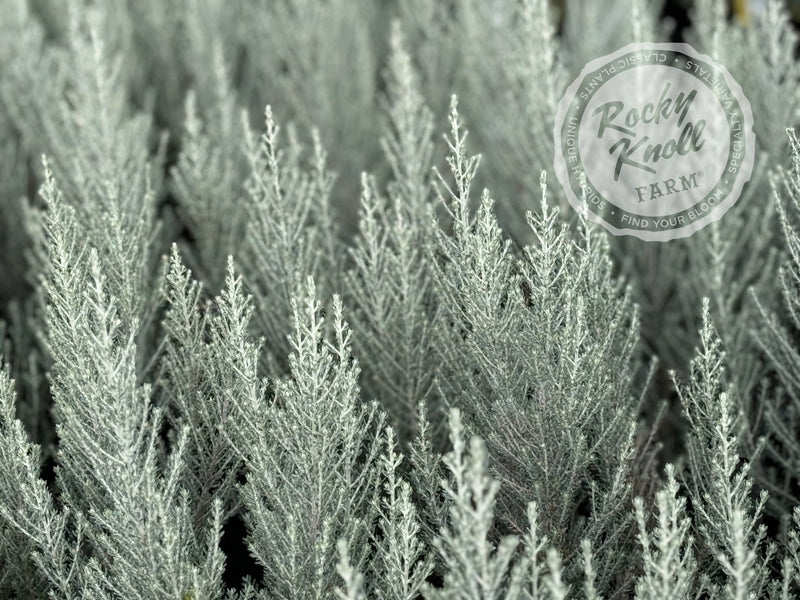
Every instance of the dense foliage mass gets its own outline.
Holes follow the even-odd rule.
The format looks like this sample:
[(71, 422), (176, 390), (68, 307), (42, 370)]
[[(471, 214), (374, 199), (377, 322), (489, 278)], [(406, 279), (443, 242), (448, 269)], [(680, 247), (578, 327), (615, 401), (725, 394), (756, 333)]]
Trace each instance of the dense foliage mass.
[(685, 39), (729, 68), (753, 104), (758, 150), (754, 173), (742, 197), (721, 221), (688, 238), (661, 244), (611, 237), (573, 212), (552, 181), (554, 111), (565, 86), (587, 60), (630, 42), (669, 39), (657, 1), (567, 2), (559, 28), (547, 0), (381, 0), (170, 0), (102, 1), (0, 0), (0, 305), (4, 368), (0, 372), (0, 597), (20, 599), (449, 599), (798, 598), (800, 589), (800, 144), (792, 129), (800, 120), (800, 75), (796, 35), (779, 0), (745, 23), (729, 21), (724, 0), (697, 0)]

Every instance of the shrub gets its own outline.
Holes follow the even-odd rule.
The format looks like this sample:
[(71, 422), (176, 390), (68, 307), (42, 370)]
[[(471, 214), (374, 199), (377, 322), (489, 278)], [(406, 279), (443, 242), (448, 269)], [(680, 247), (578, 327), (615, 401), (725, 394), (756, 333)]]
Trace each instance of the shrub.
[(729, 21), (722, 0), (697, 0), (686, 39), (731, 68), (755, 108), (759, 158), (743, 196), (724, 219), (689, 238), (659, 245), (608, 235), (571, 210), (552, 181), (552, 120), (565, 84), (587, 59), (627, 41), (657, 39), (670, 33), (659, 3), (618, 0), (590, 6), (567, 0), (559, 28), (547, 0), (437, 2), (433, 0), (223, 2), (219, 0), (120, 3), (0, 0), (0, 309), (4, 368), (0, 369), (0, 598), (262, 599), (276, 597), (527, 599), (795, 598), (800, 592), (800, 358), (798, 351), (800, 149), (793, 130), (799, 113), (797, 39), (783, 4), (773, 0), (747, 24)]

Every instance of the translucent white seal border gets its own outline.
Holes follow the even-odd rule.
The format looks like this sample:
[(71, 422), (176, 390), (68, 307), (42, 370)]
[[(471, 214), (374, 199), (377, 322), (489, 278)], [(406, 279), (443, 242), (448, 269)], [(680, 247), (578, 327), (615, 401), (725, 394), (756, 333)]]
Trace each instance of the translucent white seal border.
[[(609, 54), (589, 61), (568, 87), (559, 102), (553, 128), (554, 152), (554, 165), (555, 173), (573, 209), (593, 222), (601, 225), (615, 236), (633, 236), (643, 240), (664, 242), (676, 239), (688, 237), (713, 222), (720, 220), (740, 197), (744, 186), (751, 178), (756, 148), (756, 137), (753, 128), (753, 115), (751, 106), (741, 87), (725, 66), (705, 54), (699, 52), (687, 43), (652, 43), (640, 42), (629, 44)], [(678, 52), (714, 66), (724, 79), (729, 89), (740, 105), (743, 117), (742, 129), (745, 140), (745, 154), (730, 193), (706, 215), (684, 226), (656, 231), (614, 227), (589, 208), (573, 191), (564, 154), (561, 133), (563, 122), (585, 76), (625, 55), (640, 50), (665, 50)]]

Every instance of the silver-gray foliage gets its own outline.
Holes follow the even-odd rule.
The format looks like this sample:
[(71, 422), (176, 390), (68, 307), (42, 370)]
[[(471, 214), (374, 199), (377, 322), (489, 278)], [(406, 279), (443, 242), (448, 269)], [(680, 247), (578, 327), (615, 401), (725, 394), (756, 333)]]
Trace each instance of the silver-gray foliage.
[[(258, 1), (186, 0), (115, 3), (86, 0), (0, 0), (0, 348), (0, 598), (231, 600), (282, 598), (406, 599), (525, 599), (797, 598), (800, 593), (800, 352), (796, 336), (800, 326), (800, 149), (794, 133), (800, 110), (797, 40), (782, 2), (770, 0), (748, 26), (727, 20), (724, 0), (697, 0), (687, 38), (730, 68), (754, 106), (760, 156), (744, 196), (724, 219), (689, 239), (662, 245), (609, 237), (567, 207), (550, 174), (554, 111), (564, 85), (586, 60), (620, 42), (664, 37), (670, 24), (658, 21), (659, 1), (565, 2), (561, 28), (547, 0)], [(652, 420), (669, 405), (671, 433)]]

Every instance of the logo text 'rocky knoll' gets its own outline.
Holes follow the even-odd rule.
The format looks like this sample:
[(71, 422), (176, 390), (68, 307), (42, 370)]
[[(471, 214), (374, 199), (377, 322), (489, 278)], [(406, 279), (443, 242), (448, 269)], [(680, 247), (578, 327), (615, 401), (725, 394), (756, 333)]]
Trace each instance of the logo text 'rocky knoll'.
[[(621, 132), (625, 136), (610, 146), (609, 153), (617, 156), (613, 179), (618, 180), (623, 166), (629, 166), (654, 174), (657, 170), (646, 163), (657, 163), (661, 158), (670, 159), (676, 154), (683, 156), (701, 149), (704, 143), (702, 136), (707, 122), (701, 118), (696, 124), (686, 119), (697, 91), (693, 90), (687, 94), (681, 91), (674, 99), (668, 95), (672, 84), (666, 82), (657, 102), (649, 102), (640, 108), (634, 107), (627, 108), (624, 102), (620, 100), (606, 102), (592, 112), (592, 116), (598, 116), (597, 138), (602, 139), (607, 128)], [(637, 140), (636, 126), (640, 124), (659, 123), (667, 121), (675, 116), (676, 126), (680, 131), (678, 135), (662, 142), (652, 142), (649, 136), (643, 135)]]
[(750, 104), (726, 69), (685, 44), (631, 44), (612, 54), (590, 62), (568, 88), (559, 105), (554, 131), (556, 143), (555, 170), (571, 204), (579, 211), (617, 235), (633, 235), (649, 241), (664, 241), (689, 235), (721, 217), (738, 198), (752, 171), (755, 147)]

